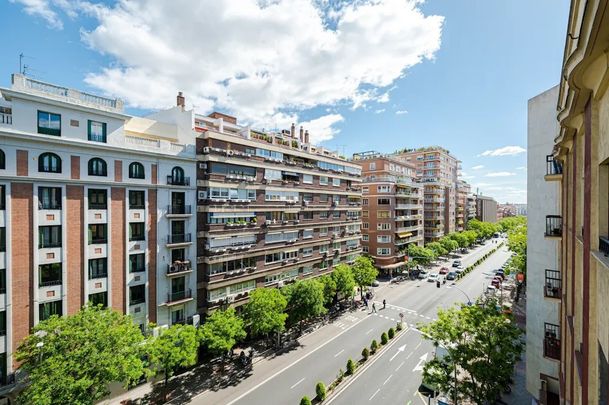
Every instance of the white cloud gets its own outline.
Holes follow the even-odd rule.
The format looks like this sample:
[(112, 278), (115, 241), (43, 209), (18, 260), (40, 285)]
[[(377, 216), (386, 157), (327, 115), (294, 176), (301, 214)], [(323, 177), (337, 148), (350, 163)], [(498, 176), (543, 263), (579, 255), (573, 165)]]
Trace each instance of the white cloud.
[(334, 135), (340, 131), (332, 127), (337, 123), (341, 122), (345, 119), (339, 114), (330, 114), (305, 122), (299, 124), (308, 130), (311, 135), (311, 143), (319, 143), (333, 138)]
[(477, 156), (504, 156), (521, 154), (526, 152), (526, 149), (519, 146), (507, 146), (492, 150), (487, 150), (483, 152)]
[(375, 114), (379, 114), (385, 112), (385, 111), (384, 107), (383, 109), (379, 109), (375, 110)]
[(472, 170), (479, 170), (484, 168), (486, 166), (482, 165), (476, 165), (478, 166), (474, 166), (473, 165)]
[[(173, 104), (177, 90), (184, 91), (189, 105), (195, 104), (201, 113), (216, 109), (233, 113), (240, 119), (254, 124), (271, 123), (280, 118), (298, 118), (299, 112), (313, 107), (346, 104), (358, 109), (371, 101), (384, 103), (389, 101), (389, 87), (411, 67), (433, 57), (440, 46), (443, 20), (442, 16), (425, 16), (420, 9), (420, 0), (403, 0), (339, 2), (329, 11), (326, 3), (312, 0), (278, 0), (261, 3), (255, 0), (210, 0), (195, 2), (184, 0), (171, 1), (135, 0), (118, 2), (114, 5), (95, 4), (84, 8), (98, 21), (91, 30), (82, 32), (82, 39), (93, 49), (108, 56), (113, 60), (111, 64), (87, 75), (85, 81), (106, 94), (121, 97), (131, 106), (139, 108), (162, 108)], [(327, 130), (319, 138), (325, 138), (337, 132)], [(311, 135), (317, 136), (310, 127)]]
[(485, 175), (485, 177), (506, 177), (513, 176), (516, 174), (512, 172), (501, 171), (503, 172), (490, 172)]
[(11, 3), (18, 3), (22, 5), (25, 12), (29, 15), (40, 17), (45, 20), (49, 28), (58, 29), (63, 29), (63, 23), (59, 15), (53, 9), (54, 4), (49, 0), (10, 0)]
[(518, 170), (527, 170), (527, 167), (525, 166), (521, 166), (519, 167), (515, 168)]
[(399, 110), (395, 112), (396, 114), (397, 115), (401, 115), (406, 114), (409, 112), (406, 110)]

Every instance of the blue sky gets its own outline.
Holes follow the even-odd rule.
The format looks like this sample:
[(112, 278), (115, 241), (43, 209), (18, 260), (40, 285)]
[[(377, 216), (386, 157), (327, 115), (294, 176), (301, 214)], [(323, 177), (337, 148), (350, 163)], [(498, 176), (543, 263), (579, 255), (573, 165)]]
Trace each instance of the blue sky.
[(505, 0), (483, 1), (429, 0), (421, 4), (398, 0), (352, 4), (345, 0), (289, 1), (215, 0), (191, 9), (189, 3), (136, 0), (128, 7), (110, 1), (100, 2), (43, 0), (28, 6), (26, 0), (15, 0), (0, 4), (1, 34), (12, 39), (3, 43), (3, 62), (0, 66), (0, 86), (10, 86), (10, 74), (19, 70), (19, 53), (24, 52), (29, 74), (42, 80), (120, 97), (130, 104), (129, 112), (136, 114), (174, 104), (177, 89), (185, 92), (189, 104), (203, 113), (215, 109), (231, 112), (258, 127), (288, 126), (290, 122), (303, 123), (321, 144), (348, 154), (364, 150), (390, 152), (398, 148), (441, 144), (462, 160), (465, 179), (485, 193), (501, 201), (526, 202), (526, 192), (526, 124), (527, 100), (558, 83), (568, 14), (569, 0)]

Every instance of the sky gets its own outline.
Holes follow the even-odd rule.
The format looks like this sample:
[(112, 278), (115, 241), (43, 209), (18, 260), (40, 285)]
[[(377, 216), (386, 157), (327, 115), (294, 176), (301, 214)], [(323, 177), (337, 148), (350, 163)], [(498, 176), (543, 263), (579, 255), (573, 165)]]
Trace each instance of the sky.
[(348, 156), (356, 152), (372, 150), (387, 153), (406, 147), (441, 145), (462, 161), (463, 178), (485, 195), (493, 196), (500, 202), (526, 203), (526, 146), (527, 100), (559, 83), (569, 7), (569, 0), (199, 0), (142, 0), (120, 1), (78, 0), (11, 0), (0, 3), (0, 32), (4, 38), (0, 76), (0, 87), (10, 86), (10, 74), (20, 71), (19, 54), (29, 76), (49, 82), (121, 98), (127, 103), (127, 113), (138, 115), (174, 105), (177, 91), (184, 91), (188, 106), (202, 113), (220, 111), (236, 115), (240, 122), (261, 129), (288, 128), (292, 122), (309, 129), (313, 141)]

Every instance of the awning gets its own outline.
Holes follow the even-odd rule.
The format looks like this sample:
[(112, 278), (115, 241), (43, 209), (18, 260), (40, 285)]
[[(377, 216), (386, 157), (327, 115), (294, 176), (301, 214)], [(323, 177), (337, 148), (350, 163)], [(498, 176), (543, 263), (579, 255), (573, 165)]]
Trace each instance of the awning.
[(403, 266), (407, 265), (406, 264), (405, 262), (399, 262), (392, 264), (383, 266), (379, 266), (380, 269), (394, 269)]
[(300, 176), (296, 173), (287, 171), (282, 171), (282, 174), (286, 176), (294, 177), (298, 177)]
[(409, 237), (412, 236), (412, 232), (401, 232), (403, 233), (398, 233), (398, 236), (401, 238)]

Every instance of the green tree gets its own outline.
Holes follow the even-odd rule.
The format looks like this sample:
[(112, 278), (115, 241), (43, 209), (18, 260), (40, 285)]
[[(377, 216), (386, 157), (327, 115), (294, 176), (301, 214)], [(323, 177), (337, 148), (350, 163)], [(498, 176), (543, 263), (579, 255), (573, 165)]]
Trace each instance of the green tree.
[(477, 234), (477, 232), (472, 230), (467, 230), (462, 232), (462, 234), (467, 238), (468, 244), (467, 246), (469, 246), (473, 245), (476, 241), (478, 237)]
[(444, 256), (445, 255), (449, 253), (448, 251), (441, 243), (437, 242), (431, 242), (427, 244), (426, 243), (425, 247), (434, 251), (436, 257)]
[(414, 262), (419, 265), (427, 265), (431, 263), (437, 257), (433, 250), (429, 249), (425, 247), (414, 244), (410, 244), (408, 247), (408, 256), (411, 257)]
[(374, 267), (372, 259), (362, 256), (356, 258), (355, 262), (351, 268), (353, 273), (353, 277), (355, 282), (360, 288), (360, 294), (363, 299), (363, 288), (372, 284), (378, 275), (378, 270)]
[(244, 319), (250, 329), (252, 336), (263, 336), (267, 337), (271, 333), (281, 333), (285, 328), (285, 322), (288, 316), (284, 312), (287, 306), (287, 299), (278, 289), (273, 288), (256, 289), (250, 293), (250, 300), (244, 307)]
[(331, 275), (327, 274), (317, 278), (317, 280), (322, 286), (323, 288), (324, 306), (329, 307), (335, 299), (337, 291), (337, 287), (336, 283), (334, 279)]
[(311, 400), (307, 397), (309, 396), (305, 396), (301, 399), (300, 404), (301, 405), (311, 405)]
[(496, 301), (490, 300), (483, 305), (463, 306), (438, 311), (438, 319), (420, 327), (424, 337), (435, 342), (445, 348), (445, 355), (435, 357), (426, 363), (423, 373), (424, 380), (451, 396), (481, 404), (492, 402), (496, 399), (508, 382), (513, 372), (513, 368), (523, 349), (520, 330), (509, 317), (497, 310)]
[(211, 352), (218, 355), (220, 354), (224, 355), (233, 348), (237, 341), (245, 338), (246, 334), (244, 330), (244, 324), (242, 319), (236, 315), (235, 309), (231, 307), (223, 311), (219, 310), (214, 311), (206, 320), (203, 325), (199, 328), (199, 337)]
[(196, 327), (189, 325), (182, 325), (176, 324), (161, 332), (159, 336), (150, 340), (146, 347), (150, 362), (152, 368), (159, 372), (164, 372), (164, 383), (166, 388), (169, 377), (172, 376), (176, 368), (181, 367), (188, 367), (196, 364), (199, 344)]
[(74, 315), (63, 317), (53, 316), (35, 326), (31, 334), (22, 341), (16, 352), (16, 360), (21, 362), (21, 369), (27, 374), (29, 382), (18, 398), (22, 403), (37, 404), (92, 404), (109, 394), (108, 383), (116, 381), (124, 382), (125, 386), (138, 380), (145, 373), (145, 365), (142, 359), (144, 337), (131, 318), (110, 309), (86, 305)]
[(450, 239), (451, 239), (457, 243), (459, 248), (464, 248), (468, 246), (468, 238), (460, 232), (454, 232), (449, 235)]
[(306, 279), (295, 283), (283, 288), (282, 293), (285, 289), (288, 297), (288, 320), (293, 324), (302, 324), (302, 321), (321, 315), (327, 312), (324, 306), (324, 302), (323, 285), (318, 281), (314, 279)]
[(324, 401), (326, 398), (326, 388), (324, 383), (320, 381), (316, 384), (316, 394), (317, 398), (321, 401)]
[(388, 336), (386, 332), (383, 332), (381, 336), (381, 343), (382, 345), (386, 345), (388, 341)]
[(336, 292), (341, 295), (345, 298), (351, 297), (356, 284), (353, 273), (351, 269), (348, 265), (343, 263), (336, 265), (331, 275), (331, 276), (335, 283), (336, 287)]
[(354, 361), (350, 358), (349, 358), (346, 365), (346, 374), (349, 375), (353, 375), (355, 371), (356, 367), (356, 365)]

